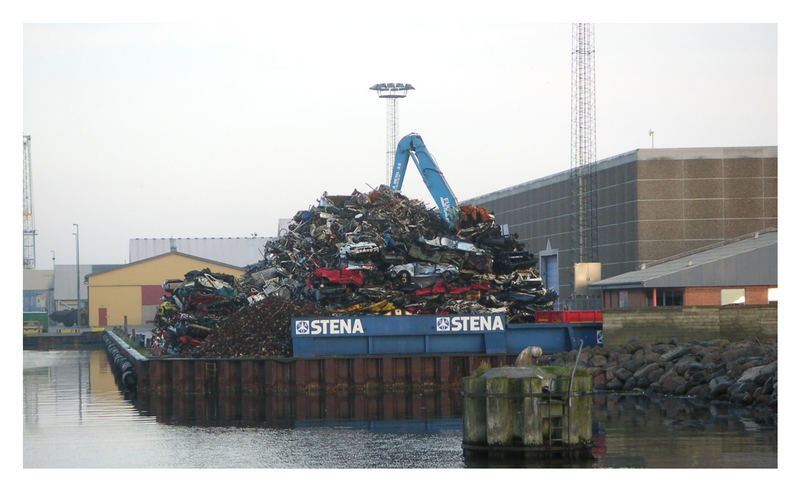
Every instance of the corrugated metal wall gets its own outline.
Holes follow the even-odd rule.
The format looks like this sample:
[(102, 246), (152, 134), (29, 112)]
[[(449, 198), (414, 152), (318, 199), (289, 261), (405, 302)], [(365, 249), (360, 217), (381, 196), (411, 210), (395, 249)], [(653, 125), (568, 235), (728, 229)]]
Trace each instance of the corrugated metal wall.
[(179, 252), (241, 267), (258, 262), (263, 258), (264, 243), (271, 238), (263, 237), (207, 237), (205, 238), (135, 238), (129, 240), (129, 259), (131, 263), (170, 252), (172, 246)]

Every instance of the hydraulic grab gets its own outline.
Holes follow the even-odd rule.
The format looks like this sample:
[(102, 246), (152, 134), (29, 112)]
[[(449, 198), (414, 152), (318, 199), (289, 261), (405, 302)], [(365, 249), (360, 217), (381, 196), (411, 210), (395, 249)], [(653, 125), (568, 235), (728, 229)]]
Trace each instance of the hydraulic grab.
[(404, 179), (409, 157), (412, 157), (428, 189), (437, 205), (444, 220), (452, 225), (458, 218), (458, 203), (452, 191), (433, 157), (428, 151), (420, 135), (411, 133), (401, 139), (397, 146), (390, 186), (393, 191), (400, 191)]

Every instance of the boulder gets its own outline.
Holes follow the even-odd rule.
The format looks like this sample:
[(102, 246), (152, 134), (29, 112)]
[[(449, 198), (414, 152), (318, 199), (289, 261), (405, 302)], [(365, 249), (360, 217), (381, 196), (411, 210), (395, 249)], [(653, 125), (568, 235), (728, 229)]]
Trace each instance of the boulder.
[(661, 355), (661, 361), (673, 361), (678, 359), (690, 352), (690, 348), (688, 346), (684, 346), (670, 350)]
[(643, 344), (637, 338), (632, 338), (623, 348), (624, 352), (632, 354), (639, 350), (643, 348)]
[(690, 377), (689, 378), (689, 383), (693, 385), (694, 386), (698, 385), (702, 383), (706, 380), (706, 376), (702, 371), (699, 371), (692, 373)]
[(651, 363), (644, 366), (635, 371), (633, 375), (638, 379), (639, 378), (645, 377), (651, 372), (660, 368), (660, 365), (657, 363)]
[(766, 381), (764, 382), (763, 387), (763, 393), (768, 395), (772, 393), (773, 391), (773, 387), (774, 379), (775, 378), (771, 377)]
[(606, 357), (601, 355), (593, 355), (588, 361), (589, 366), (597, 367), (601, 367), (606, 365), (608, 361)]
[(695, 356), (691, 355), (689, 356), (685, 356), (675, 363), (675, 369), (678, 374), (682, 375), (686, 372), (688, 368), (692, 363), (696, 362)]
[(729, 399), (732, 403), (740, 405), (748, 405), (753, 402), (753, 398), (750, 393), (745, 391), (741, 391), (730, 395)]
[(620, 381), (624, 383), (626, 381), (633, 375), (632, 372), (624, 367), (619, 367), (615, 372), (615, 378), (619, 379)]
[(660, 361), (661, 357), (660, 353), (655, 352), (645, 353), (644, 359), (647, 363), (651, 363)]
[(685, 375), (690, 375), (696, 372), (701, 371), (703, 370), (703, 366), (701, 363), (697, 362), (692, 362), (686, 367), (686, 371), (682, 375), (687, 376)]
[(638, 358), (633, 358), (623, 363), (622, 362), (622, 367), (632, 372), (634, 372), (646, 364), (645, 360)]
[(687, 383), (685, 379), (679, 375), (675, 374), (661, 379), (660, 384), (662, 389), (665, 393), (678, 395), (683, 393), (686, 389)]
[(623, 389), (625, 391), (630, 391), (632, 390), (637, 386), (635, 377), (631, 376), (624, 382)]
[(756, 366), (746, 369), (737, 380), (739, 382), (755, 382), (757, 378), (766, 376), (765, 377), (762, 382), (764, 381), (775, 373), (777, 368), (777, 361), (774, 361), (766, 365)]
[(728, 388), (732, 385), (733, 381), (726, 376), (722, 376), (711, 379), (708, 385), (709, 391), (709, 395), (713, 398), (717, 398), (723, 394), (727, 394)]
[(646, 377), (651, 383), (651, 384), (659, 380), (661, 376), (665, 373), (665, 370), (660, 367), (656, 369), (649, 372), (646, 376)]

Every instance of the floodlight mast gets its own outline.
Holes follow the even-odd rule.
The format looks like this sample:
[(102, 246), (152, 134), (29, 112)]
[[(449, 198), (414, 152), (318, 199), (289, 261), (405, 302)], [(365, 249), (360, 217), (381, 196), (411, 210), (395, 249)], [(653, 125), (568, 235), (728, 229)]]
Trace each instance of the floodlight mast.
[(411, 84), (403, 83), (380, 83), (372, 86), (369, 90), (375, 90), (378, 94), (378, 98), (383, 98), (387, 100), (386, 147), (386, 158), (385, 181), (385, 185), (391, 185), (391, 178), (397, 142), (398, 125), (397, 122), (397, 99), (406, 97), (408, 90), (416, 90)]
[(36, 269), (35, 239), (36, 234), (33, 210), (32, 183), (31, 150), (31, 139), (30, 135), (23, 135), (23, 269)]

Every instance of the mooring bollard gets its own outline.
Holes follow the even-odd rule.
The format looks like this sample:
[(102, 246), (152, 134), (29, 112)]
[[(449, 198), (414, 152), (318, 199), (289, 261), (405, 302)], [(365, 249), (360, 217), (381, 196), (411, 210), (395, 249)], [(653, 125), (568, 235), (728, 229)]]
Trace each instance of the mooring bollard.
[(484, 375), (464, 377), (463, 448), (467, 451), (494, 451), (560, 453), (584, 450), (591, 447), (591, 378), (588, 372), (582, 369), (573, 372), (565, 367), (502, 367), (488, 370)]

